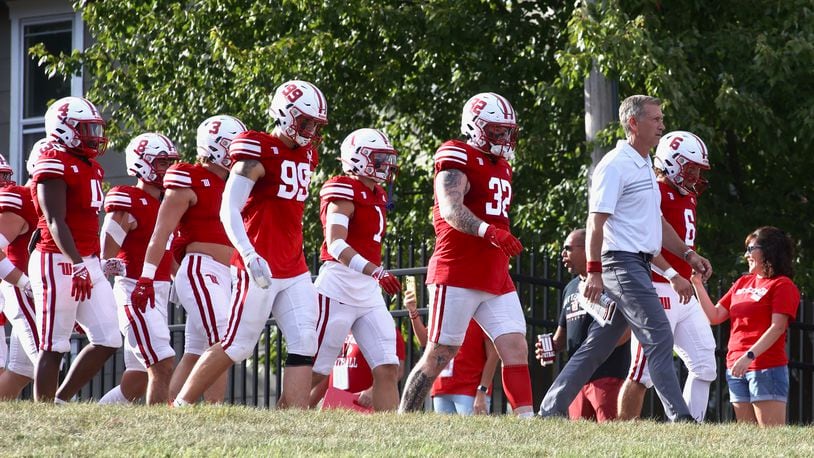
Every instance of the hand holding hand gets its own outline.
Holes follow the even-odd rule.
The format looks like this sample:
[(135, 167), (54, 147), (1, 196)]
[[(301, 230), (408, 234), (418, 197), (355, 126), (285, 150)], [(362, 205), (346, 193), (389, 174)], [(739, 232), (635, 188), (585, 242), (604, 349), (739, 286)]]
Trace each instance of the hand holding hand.
[(483, 237), (486, 239), (494, 246), (499, 248), (509, 257), (518, 255), (523, 249), (521, 242), (508, 231), (498, 228), (493, 225), (489, 225)]
[(709, 279), (713, 272), (711, 264), (707, 259), (699, 255), (695, 251), (691, 251), (686, 258), (687, 263), (693, 268), (693, 270), (702, 274), (702, 278), (705, 282)]

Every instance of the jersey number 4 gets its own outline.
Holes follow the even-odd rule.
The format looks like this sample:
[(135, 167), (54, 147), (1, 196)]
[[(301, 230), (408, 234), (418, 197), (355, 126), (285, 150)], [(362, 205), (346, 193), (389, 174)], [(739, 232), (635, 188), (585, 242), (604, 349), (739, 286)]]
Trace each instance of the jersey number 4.
[(286, 160), (281, 163), (281, 179), (282, 183), (279, 186), (277, 196), (284, 199), (295, 199), (298, 201), (305, 201), (308, 194), (308, 189), (312, 172), (308, 163), (296, 163), (290, 160)]
[(509, 181), (495, 177), (492, 177), (488, 184), (489, 189), (494, 191), (493, 201), (486, 203), (486, 215), (502, 216), (508, 219), (508, 208), (511, 201), (512, 193), (511, 183)]

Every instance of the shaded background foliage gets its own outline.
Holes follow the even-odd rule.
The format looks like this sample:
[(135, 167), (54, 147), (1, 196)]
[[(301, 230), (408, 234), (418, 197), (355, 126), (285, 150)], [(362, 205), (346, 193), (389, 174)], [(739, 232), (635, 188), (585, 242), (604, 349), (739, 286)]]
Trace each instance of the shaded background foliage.
[[(814, 215), (810, 204), (814, 111), (814, 22), (811, 0), (789, 0), (784, 2), (675, 0), (670, 2), (606, 0), (588, 6), (581, 1), (527, 1), (431, 0), (418, 2), (357, 0), (342, 1), (242, 0), (102, 0), (77, 3), (95, 41), (84, 53), (49, 57), (42, 47), (33, 51), (54, 74), (71, 74), (82, 66), (94, 81), (88, 95), (110, 115), (113, 147), (122, 147), (131, 136), (149, 129), (169, 135), (189, 159), (194, 156), (194, 130), (205, 117), (218, 113), (234, 114), (256, 130), (272, 128), (266, 112), (271, 92), (283, 81), (296, 78), (312, 81), (327, 95), (330, 123), (324, 133), (321, 164), (312, 192), (339, 169), (338, 146), (346, 134), (359, 127), (377, 127), (386, 130), (399, 150), (401, 171), (396, 184), (397, 207), (391, 218), (390, 235), (398, 237), (431, 235), (432, 155), (442, 140), (458, 136), (461, 106), (471, 95), (485, 90), (504, 94), (518, 110), (521, 133), (515, 168), (514, 225), (519, 232), (535, 233), (553, 249), (569, 229), (583, 224), (586, 210), (586, 178), (592, 145), (585, 145), (582, 83), (593, 62), (619, 85), (619, 94), (647, 93), (663, 98), (668, 130), (692, 130), (710, 146), (711, 188), (701, 199), (699, 245), (721, 274), (735, 275), (745, 267), (740, 261), (743, 237), (758, 225), (771, 224), (786, 228), (799, 242), (798, 281), (810, 285)], [(321, 242), (315, 199), (310, 199), (306, 223), (308, 251)], [(610, 126), (599, 137), (606, 148), (623, 134), (620, 127)]]

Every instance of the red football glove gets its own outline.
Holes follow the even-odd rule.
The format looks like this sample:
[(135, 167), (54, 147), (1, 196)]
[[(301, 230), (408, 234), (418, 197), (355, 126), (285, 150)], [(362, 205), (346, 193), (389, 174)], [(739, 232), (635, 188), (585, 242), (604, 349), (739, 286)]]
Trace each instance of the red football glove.
[(148, 305), (151, 307), (155, 307), (155, 294), (153, 282), (153, 279), (145, 277), (140, 277), (131, 295), (131, 304), (143, 314), (146, 310)]
[(72, 283), (71, 296), (77, 301), (82, 301), (91, 297), (92, 283), (88, 269), (83, 262), (80, 262), (72, 265)]
[(510, 257), (518, 255), (523, 249), (521, 242), (508, 231), (498, 228), (493, 225), (489, 225), (483, 237), (496, 247), (500, 248), (506, 255)]
[(401, 284), (397, 278), (381, 266), (380, 266), (372, 273), (372, 277), (377, 280), (382, 289), (389, 295), (393, 296), (397, 294), (401, 291)]

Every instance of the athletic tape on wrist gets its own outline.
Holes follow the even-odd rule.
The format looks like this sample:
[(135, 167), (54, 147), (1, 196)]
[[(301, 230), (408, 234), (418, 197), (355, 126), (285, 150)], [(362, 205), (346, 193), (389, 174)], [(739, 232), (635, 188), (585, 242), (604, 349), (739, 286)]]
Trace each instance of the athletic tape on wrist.
[(28, 278), (26, 274), (22, 273), (15, 284), (15, 286), (21, 289), (22, 289), (27, 285), (30, 283), (30, 279)]
[(15, 267), (11, 261), (6, 257), (0, 261), (0, 278), (5, 279), (9, 274), (15, 270)]
[(368, 260), (361, 255), (357, 253), (350, 261), (348, 267), (353, 270), (364, 274), (364, 269), (369, 262)]
[(348, 243), (343, 239), (334, 239), (330, 244), (327, 249), (328, 253), (336, 260), (339, 261), (340, 255), (345, 249), (350, 247)]
[(348, 229), (349, 223), (349, 219), (346, 215), (339, 213), (333, 212), (328, 213), (326, 221), (327, 225), (338, 225)]
[(671, 267), (664, 271), (663, 275), (666, 279), (670, 280), (677, 276), (679, 274), (678, 273), (675, 269)]
[(10, 243), (10, 242), (1, 232), (0, 234), (0, 249), (5, 249)]
[(485, 235), (490, 225), (486, 222), (482, 222), (479, 227), (478, 230), (478, 236), (482, 238), (486, 236)]
[(111, 214), (108, 214), (105, 218), (102, 227), (102, 232), (108, 235), (121, 247), (125, 239), (127, 234), (121, 226), (114, 220), (112, 218)]
[(144, 277), (152, 279), (154, 278), (157, 268), (157, 266), (148, 262), (144, 262), (141, 276)]

